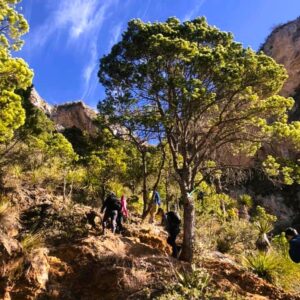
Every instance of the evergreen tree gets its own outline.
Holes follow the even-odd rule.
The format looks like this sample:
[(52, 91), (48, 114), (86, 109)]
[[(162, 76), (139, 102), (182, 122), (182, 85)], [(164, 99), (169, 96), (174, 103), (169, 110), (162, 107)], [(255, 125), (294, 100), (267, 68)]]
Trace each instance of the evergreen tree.
[(279, 96), (278, 93), (287, 77), (286, 71), (271, 58), (262, 53), (258, 53), (235, 42), (231, 34), (208, 25), (204, 17), (182, 23), (174, 17), (163, 23), (145, 23), (140, 20), (133, 20), (129, 22), (127, 31), (122, 35), (122, 40), (113, 47), (110, 54), (103, 57), (100, 62), (99, 79), (106, 89), (106, 97), (99, 105), (99, 110), (112, 123), (116, 123), (131, 129), (134, 135), (141, 138), (148, 136), (149, 140), (166, 140), (170, 149), (177, 179), (184, 203), (184, 233), (182, 258), (191, 262), (193, 256), (194, 236), (194, 201), (191, 193), (198, 184), (199, 172), (206, 172), (213, 164), (214, 169), (229, 167), (217, 160), (226, 151), (232, 155), (242, 153), (250, 156), (255, 154), (263, 142), (270, 140), (272, 133), (268, 128), (276, 125), (285, 126), (287, 120), (286, 113), (293, 105), (293, 99)]
[(17, 12), (16, 5), (21, 1), (17, 0), (0, 0), (0, 143), (4, 143), (13, 137), (14, 130), (24, 124), (25, 118), (25, 112), (22, 107), (21, 98), (16, 92), (17, 89), (25, 89), (31, 85), (33, 74), (24, 60), (19, 58), (13, 58), (10, 52), (20, 50), (23, 43), (20, 37), (23, 35), (30, 29), (22, 14)]

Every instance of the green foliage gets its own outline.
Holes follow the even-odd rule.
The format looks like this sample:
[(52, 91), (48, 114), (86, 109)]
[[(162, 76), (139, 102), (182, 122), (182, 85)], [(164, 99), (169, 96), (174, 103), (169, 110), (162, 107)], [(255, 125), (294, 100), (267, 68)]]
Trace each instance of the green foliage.
[(276, 251), (283, 255), (283, 256), (287, 258), (289, 257), (289, 252), (288, 254), (289, 248), (289, 243), (287, 239), (286, 238), (284, 233), (279, 234), (281, 235), (276, 235), (272, 240), (272, 244)]
[(0, 0), (0, 24), (1, 28), (0, 39), (0, 105), (1, 109), (0, 118), (0, 143), (6, 142), (12, 138), (15, 130), (25, 123), (25, 113), (21, 103), (21, 97), (16, 92), (17, 89), (26, 89), (31, 84), (33, 73), (23, 59), (17, 58), (12, 58), (10, 51), (13, 50), (15, 51), (20, 49), (22, 45), (21, 36), (28, 31), (28, 25), (23, 16), (16, 11), (16, 4), (21, 1), (17, 0)]
[(267, 213), (263, 207), (257, 205), (255, 215), (253, 218), (253, 223), (255, 227), (256, 227), (260, 234), (266, 234), (270, 232), (273, 228), (274, 223), (277, 219), (277, 217), (273, 215)]
[[(269, 154), (263, 163), (263, 168), (267, 175), (273, 180), (287, 185), (291, 185), (294, 183), (300, 183), (300, 168), (299, 159), (295, 161), (290, 159), (277, 158), (277, 159), (270, 155)], [(300, 137), (300, 130), (298, 134)]]
[(176, 278), (176, 282), (170, 285), (168, 284), (165, 285), (170, 287), (168, 287), (166, 293), (157, 299), (163, 300), (168, 299), (199, 299), (203, 297), (207, 294), (207, 289), (209, 285), (211, 279), (209, 274), (206, 269), (202, 268), (198, 268), (192, 265), (192, 271), (187, 271), (179, 272), (175, 270)]
[[(194, 168), (193, 175), (198, 170), (217, 169), (221, 162), (216, 162), (214, 167), (206, 163), (215, 159), (211, 153), (220, 151), (225, 144), (230, 151), (254, 155), (263, 141), (269, 139), (271, 135), (267, 129), (278, 124), (286, 124), (286, 111), (292, 107), (294, 101), (277, 95), (287, 75), (283, 67), (276, 64), (274, 60), (261, 53), (256, 53), (250, 49), (243, 49), (242, 45), (234, 42), (231, 34), (208, 25), (204, 17), (182, 23), (174, 18), (169, 18), (165, 23), (144, 23), (140, 20), (130, 21), (121, 41), (113, 47), (110, 54), (102, 58), (98, 75), (102, 84), (106, 87), (106, 99), (99, 104), (99, 111), (113, 123), (121, 124), (132, 131), (135, 135), (150, 139), (161, 134), (167, 135), (173, 159), (178, 169), (188, 164)], [(190, 129), (183, 132), (182, 128)], [(255, 131), (255, 137), (250, 133)], [(188, 132), (190, 136), (184, 136)], [(182, 146), (177, 148), (178, 143)]]
[(189, 298), (190, 299), (196, 299), (204, 294), (205, 290), (208, 286), (211, 279), (206, 269), (200, 268), (196, 268), (193, 264), (191, 272), (176, 272), (177, 279), (177, 283), (175, 286), (175, 290), (178, 290), (179, 293), (184, 296)]
[[(230, 169), (232, 165), (223, 159), (225, 153), (253, 156), (264, 142), (270, 141), (277, 130), (278, 124), (287, 124), (287, 111), (292, 108), (294, 102), (292, 98), (286, 98), (278, 95), (287, 76), (285, 68), (261, 52), (257, 53), (249, 48), (244, 49), (242, 44), (234, 42), (232, 35), (207, 24), (205, 17), (181, 23), (177, 18), (170, 18), (165, 22), (145, 23), (137, 19), (129, 22), (127, 30), (123, 33), (121, 41), (114, 45), (110, 53), (101, 59), (98, 76), (106, 91), (106, 98), (98, 104), (99, 112), (109, 123), (123, 126), (134, 136), (149, 142), (166, 139), (171, 153), (173, 165), (185, 204), (184, 221), (193, 224), (193, 209), (188, 210), (189, 204), (186, 195), (197, 186), (199, 173), (219, 180), (224, 170)], [(184, 239), (183, 252), (185, 259), (191, 261), (193, 252), (192, 238)], [(218, 195), (216, 200), (221, 202), (223, 218), (226, 219), (226, 195)], [(193, 227), (185, 225), (185, 236), (192, 236)], [(294, 135), (288, 134), (287, 139)]]
[(216, 193), (213, 187), (210, 187), (205, 194), (201, 203), (198, 208), (198, 211), (201, 213), (207, 212), (218, 217), (219, 219), (224, 221), (227, 218), (231, 219), (230, 218), (234, 219), (237, 218), (236, 203), (236, 201), (225, 193)]
[(286, 244), (283, 240), (282, 236), (278, 236), (272, 241), (275, 249), (268, 253), (258, 252), (254, 252), (245, 257), (244, 258), (244, 263), (247, 268), (262, 278), (276, 285), (289, 291), (298, 291), (299, 286), (300, 274), (300, 266), (292, 262), (289, 258), (286, 252)]
[(79, 128), (74, 127), (72, 128), (66, 128), (63, 132), (63, 134), (72, 145), (73, 148), (76, 153), (81, 156), (87, 156), (89, 153), (93, 151), (93, 142), (91, 137), (86, 132), (82, 132)]
[(44, 243), (44, 239), (42, 231), (37, 233), (31, 233), (26, 235), (21, 241), (22, 251), (26, 254), (30, 253), (33, 250), (37, 248), (43, 247)]
[(193, 265), (191, 267), (191, 271), (187, 271), (179, 272), (175, 270), (176, 277), (176, 281), (170, 284), (170, 282), (166, 282), (165, 286), (166, 288), (164, 294), (154, 299), (161, 300), (171, 300), (175, 299), (178, 300), (191, 299), (189, 300), (204, 299), (210, 300), (217, 299), (230, 300), (234, 299), (238, 300), (244, 298), (237, 295), (233, 292), (225, 292), (221, 290), (212, 283), (211, 276), (205, 268), (200, 268)]
[(251, 208), (253, 205), (253, 201), (251, 196), (246, 194), (242, 194), (244, 195), (240, 195), (239, 198), (239, 203), (240, 205), (244, 205), (248, 207), (249, 208)]
[(92, 189), (104, 189), (113, 190), (117, 187), (115, 185), (118, 180), (126, 171), (125, 154), (124, 150), (120, 147), (113, 147), (109, 148), (96, 152), (89, 157), (87, 163), (87, 176), (88, 174), (87, 182), (88, 186)]
[(244, 250), (249, 250), (254, 249), (254, 245), (257, 237), (257, 232), (252, 224), (244, 220), (234, 220), (229, 222), (223, 223), (219, 230), (216, 233), (216, 239), (217, 241), (216, 246), (217, 250), (223, 253), (227, 253), (229, 252), (237, 254), (246, 251)]
[(244, 258), (244, 262), (246, 267), (253, 272), (262, 278), (265, 279), (270, 282), (274, 282), (276, 274), (280, 273), (281, 272), (281, 268), (278, 263), (278, 259), (277, 255), (273, 254), (274, 253), (270, 254), (262, 252), (255, 252), (257, 253), (250, 254)]

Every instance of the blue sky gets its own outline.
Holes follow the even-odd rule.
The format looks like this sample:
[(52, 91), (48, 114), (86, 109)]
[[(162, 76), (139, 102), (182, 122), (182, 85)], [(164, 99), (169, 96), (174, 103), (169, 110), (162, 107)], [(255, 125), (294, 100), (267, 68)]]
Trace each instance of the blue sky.
[(164, 21), (171, 16), (176, 16), (182, 21), (204, 15), (210, 24), (214, 25), (225, 31), (233, 32), (236, 40), (255, 49), (263, 42), (274, 26), (294, 19), (300, 15), (300, 0), (23, 0), (21, 3), (22, 11), (30, 25), (30, 33), (25, 36), (25, 44), (21, 52), (15, 54), (24, 58), (35, 71), (34, 83), (41, 96), (51, 104), (55, 104), (82, 99), (90, 106), (95, 108), (99, 100), (104, 98), (104, 89), (98, 82), (97, 74), (99, 58), (109, 51), (112, 45), (118, 41), (129, 20), (137, 17), (145, 21)]

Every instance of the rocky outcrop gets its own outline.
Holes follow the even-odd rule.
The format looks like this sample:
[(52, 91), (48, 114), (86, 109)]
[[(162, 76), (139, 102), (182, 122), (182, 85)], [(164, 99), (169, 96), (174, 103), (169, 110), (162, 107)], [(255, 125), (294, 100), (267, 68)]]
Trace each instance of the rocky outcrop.
[(31, 103), (35, 106), (41, 110), (57, 125), (57, 129), (61, 131), (67, 128), (77, 128), (84, 132), (94, 135), (98, 128), (94, 125), (94, 121), (97, 115), (97, 113), (86, 105), (81, 101), (72, 102), (54, 106), (52, 106), (45, 101), (38, 93), (35, 88), (32, 88), (30, 98)]
[(52, 106), (45, 101), (39, 94), (35, 88), (32, 88), (31, 91), (29, 100), (30, 100), (32, 104), (44, 112), (47, 116), (51, 116), (52, 110), (53, 110), (53, 106)]
[(299, 121), (300, 115), (300, 48), (300, 17), (295, 20), (280, 26), (276, 27), (268, 37), (260, 49), (273, 58), (279, 63), (284, 65), (288, 73), (289, 77), (285, 83), (282, 89), (281, 94), (284, 96), (291, 96), (295, 98), (296, 104), (292, 112), (292, 119), (298, 119)]
[(96, 133), (97, 129), (94, 123), (94, 121), (97, 115), (95, 111), (94, 111), (83, 103), (81, 100), (77, 102), (73, 102), (55, 106), (51, 114), (51, 119), (58, 125), (64, 128), (70, 128), (75, 127), (92, 135)]

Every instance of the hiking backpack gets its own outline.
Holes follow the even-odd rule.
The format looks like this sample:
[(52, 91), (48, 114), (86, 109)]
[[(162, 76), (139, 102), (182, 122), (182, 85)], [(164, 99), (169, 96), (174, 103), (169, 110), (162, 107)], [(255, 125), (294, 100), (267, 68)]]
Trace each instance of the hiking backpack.
[(181, 220), (177, 213), (172, 211), (171, 211), (166, 214), (168, 223), (169, 223), (170, 227), (175, 226), (179, 226), (181, 224)]

